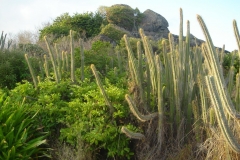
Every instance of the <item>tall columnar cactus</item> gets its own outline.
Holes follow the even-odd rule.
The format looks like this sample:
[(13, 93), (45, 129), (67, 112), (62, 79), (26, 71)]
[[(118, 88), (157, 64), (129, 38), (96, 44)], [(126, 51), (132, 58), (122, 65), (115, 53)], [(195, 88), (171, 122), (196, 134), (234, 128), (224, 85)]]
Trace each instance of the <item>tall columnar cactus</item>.
[(45, 41), (48, 49), (49, 56), (50, 56), (54, 71), (55, 79), (58, 84), (60, 81), (57, 68), (53, 53), (48, 41), (46, 36), (44, 36)]
[[(205, 58), (208, 64), (209, 75), (205, 77), (205, 79), (210, 98), (215, 111), (215, 113), (221, 132), (225, 139), (227, 143), (235, 152), (240, 153), (240, 146), (237, 142), (232, 131), (230, 129), (228, 122), (227, 117), (230, 116), (235, 120), (239, 119), (240, 115), (237, 113), (232, 101), (231, 100), (228, 92), (225, 86), (225, 82), (223, 78), (223, 74), (220, 69), (220, 66), (218, 58), (216, 54), (216, 50), (215, 49), (209, 33), (208, 32), (207, 28), (202, 18), (198, 14), (197, 18), (200, 24), (206, 39), (207, 47), (207, 53), (205, 53)], [(227, 110), (227, 114), (223, 112)]]
[[(234, 20), (233, 23), (234, 32), (236, 39), (238, 47), (238, 55), (240, 61), (240, 37), (238, 29), (236, 20)], [(240, 72), (240, 67), (239, 69), (239, 74)]]
[(66, 68), (65, 66), (67, 72), (68, 70), (69, 72), (69, 59), (67, 51), (64, 52), (64, 58), (65, 56), (64, 60), (65, 58), (65, 64)]
[(145, 52), (146, 58), (148, 65), (150, 73), (151, 81), (151, 85), (153, 92), (154, 95), (157, 95), (157, 75), (156, 64), (154, 58), (154, 54), (148, 38), (149, 37), (145, 36), (144, 32), (141, 28), (139, 31), (142, 39)]
[(226, 85), (224, 79), (223, 74), (220, 69), (220, 66), (217, 55), (216, 56), (216, 51), (212, 41), (210, 35), (204, 22), (202, 18), (198, 15), (197, 17), (204, 34), (206, 38), (207, 48), (207, 50), (208, 54), (205, 54), (206, 61), (208, 62), (209, 71), (210, 71), (214, 78), (216, 83), (216, 86), (219, 92), (219, 94), (222, 100), (223, 105), (225, 108), (228, 114), (233, 118), (235, 118), (240, 119), (240, 114), (237, 113), (230, 98), (230, 96), (228, 92), (226, 90)]
[(161, 73), (162, 75), (161, 68), (161, 63), (160, 58), (157, 54), (156, 58), (157, 70), (157, 83), (158, 81), (157, 86), (158, 86), (157, 91), (157, 98), (158, 114), (158, 144), (159, 142), (160, 146), (162, 146), (164, 139), (164, 131), (163, 133), (164, 129), (163, 121), (164, 115), (164, 111), (162, 89), (162, 82)]
[(70, 46), (71, 60), (71, 78), (72, 82), (73, 82), (77, 81), (75, 79), (75, 61), (74, 52), (73, 37), (73, 32), (74, 31), (70, 30)]
[(65, 53), (66, 52), (62, 51), (61, 56), (61, 71), (62, 73), (66, 70), (65, 65), (66, 61), (65, 63)]
[(50, 75), (49, 72), (49, 68), (47, 56), (45, 54), (44, 57), (44, 68), (47, 79)]
[(81, 39), (79, 40), (80, 44), (80, 49), (81, 63), (81, 79), (83, 82), (84, 78), (84, 53), (83, 40)]
[(31, 64), (29, 61), (28, 56), (29, 55), (25, 54), (25, 58), (27, 62), (31, 75), (33, 80), (34, 86), (36, 89), (38, 84), (37, 82), (37, 79)]
[(56, 56), (55, 56), (57, 60), (56, 63), (57, 61), (56, 65), (57, 63), (57, 70), (60, 81), (61, 79), (61, 60), (60, 59), (61, 55), (59, 53), (57, 44), (55, 42), (54, 47)]
[(143, 103), (144, 101), (144, 93), (143, 91), (141, 78), (140, 74), (144, 74), (143, 73), (139, 73), (139, 65), (138, 67), (137, 62), (136, 58), (135, 58), (129, 42), (127, 36), (128, 35), (124, 35), (124, 38), (127, 50), (128, 50), (128, 58), (130, 73), (131, 71), (134, 80), (136, 84), (139, 88), (140, 94), (140, 98), (141, 102), (139, 103)]
[[(240, 66), (239, 69), (237, 76), (236, 74), (236, 91), (235, 102), (236, 104), (240, 104)], [(235, 36), (237, 43), (238, 47), (238, 51), (239, 65), (240, 63), (240, 37), (238, 29), (236, 20), (234, 20), (233, 23), (233, 25)], [(238, 111), (240, 111), (240, 105), (237, 106)]]
[(91, 66), (92, 71), (94, 75), (99, 88), (100, 88), (100, 90), (105, 100), (106, 105), (108, 106), (111, 114), (113, 114), (114, 110), (115, 110), (110, 101), (108, 98), (108, 97), (104, 89), (101, 81), (98, 74), (96, 69), (93, 63)]

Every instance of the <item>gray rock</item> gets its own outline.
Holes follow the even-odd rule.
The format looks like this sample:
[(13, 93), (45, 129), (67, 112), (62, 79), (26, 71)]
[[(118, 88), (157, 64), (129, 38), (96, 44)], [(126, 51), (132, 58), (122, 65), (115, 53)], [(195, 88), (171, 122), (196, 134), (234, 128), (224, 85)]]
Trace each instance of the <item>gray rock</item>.
[(143, 12), (143, 18), (139, 26), (139, 27), (143, 29), (146, 35), (147, 36), (148, 36), (154, 40), (157, 40), (163, 38), (167, 38), (168, 36), (169, 31), (168, 28), (169, 25), (167, 21), (164, 17), (157, 13), (149, 9), (147, 9), (147, 10)]

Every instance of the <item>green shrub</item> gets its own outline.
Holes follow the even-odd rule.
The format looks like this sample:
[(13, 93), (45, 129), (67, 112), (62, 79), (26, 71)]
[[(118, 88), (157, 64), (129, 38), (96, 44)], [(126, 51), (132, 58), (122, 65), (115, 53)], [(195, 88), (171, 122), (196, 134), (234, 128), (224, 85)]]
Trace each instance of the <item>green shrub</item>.
[[(4, 159), (8, 160), (13, 159), (26, 159), (35, 158), (43, 156), (47, 149), (41, 145), (46, 144), (46, 133), (41, 132), (40, 130), (34, 127), (35, 120), (36, 111), (33, 116), (30, 116), (27, 109), (27, 106), (20, 101), (13, 103), (7, 99), (0, 107), (0, 159)], [(3, 96), (2, 93), (0, 96)]]
[(126, 34), (130, 34), (130, 33), (122, 28), (119, 27), (113, 24), (109, 24), (107, 25), (103, 28), (102, 29), (100, 33), (101, 34), (105, 35), (113, 40), (118, 43), (119, 43), (119, 42), (125, 33)]
[(41, 30), (40, 31), (40, 39), (41, 39), (46, 35), (52, 35), (54, 36), (54, 40), (56, 40), (61, 37), (69, 35), (69, 31), (72, 30), (76, 31), (79, 34), (77, 35), (81, 35), (85, 38), (86, 37), (87, 38), (92, 37), (96, 35), (100, 32), (100, 29), (101, 25), (105, 23), (103, 18), (100, 13), (96, 12), (96, 13), (91, 12), (87, 12), (82, 14), (77, 13), (72, 16), (71, 16), (67, 13), (65, 13), (56, 18), (53, 23), (49, 26), (47, 26)]
[(106, 8), (106, 13), (107, 19), (109, 23), (114, 24), (123, 28), (130, 31), (134, 28), (134, 13), (137, 13), (136, 20), (136, 24), (137, 26), (139, 22), (141, 22), (142, 15), (138, 9), (136, 8), (135, 10), (130, 7), (131, 6), (125, 5), (113, 5), (113, 6)]
[[(91, 64), (95, 64), (96, 67), (100, 72), (105, 74), (107, 71), (107, 67), (111, 69), (113, 69), (116, 65), (117, 67), (117, 62), (116, 56), (114, 52), (113, 47), (109, 42), (98, 41), (94, 41), (96, 42), (93, 42), (92, 47), (90, 50), (85, 50), (84, 53), (84, 63), (86, 67), (90, 67)], [(75, 51), (75, 60), (76, 68), (80, 67), (81, 66), (80, 61), (81, 63), (81, 58), (79, 48), (76, 48)]]
[(0, 81), (0, 87), (2, 88), (6, 87), (12, 89), (10, 88), (14, 88), (16, 83), (19, 82), (20, 82), (24, 79), (29, 79), (30, 76), (28, 68), (24, 58), (24, 55), (22, 51), (15, 50), (11, 51), (6, 50), (4, 51), (0, 51), (0, 76), (1, 74)]

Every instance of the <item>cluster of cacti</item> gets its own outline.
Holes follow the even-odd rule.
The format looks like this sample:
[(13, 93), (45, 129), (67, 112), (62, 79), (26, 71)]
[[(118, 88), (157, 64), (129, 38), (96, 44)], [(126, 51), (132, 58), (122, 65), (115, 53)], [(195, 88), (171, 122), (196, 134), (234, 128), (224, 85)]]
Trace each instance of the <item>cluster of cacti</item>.
[[(234, 138), (234, 134), (230, 128), (233, 122), (238, 119), (240, 115), (238, 113), (240, 105), (239, 99), (240, 95), (239, 88), (240, 80), (238, 72), (234, 80), (234, 68), (232, 64), (227, 77), (228, 84), (226, 85), (221, 66), (224, 55), (224, 46), (221, 52), (215, 49), (212, 42), (206, 27), (201, 17), (197, 17), (206, 37), (206, 42), (200, 47), (198, 46), (190, 48), (190, 29), (189, 20), (187, 23), (187, 33), (185, 41), (183, 37), (183, 24), (182, 11), (180, 8), (180, 23), (179, 44), (175, 45), (171, 34), (169, 34), (170, 52), (167, 53), (164, 46), (162, 55), (155, 55), (152, 50), (149, 40), (144, 34), (143, 29), (139, 29), (146, 57), (146, 67), (141, 66), (143, 62), (140, 41), (137, 45), (138, 49), (138, 58), (135, 58), (126, 34), (124, 37), (128, 54), (128, 66), (131, 78), (138, 89), (139, 95), (135, 101), (130, 95), (126, 95), (126, 100), (134, 116), (142, 122), (151, 120), (157, 116), (158, 118), (158, 131), (157, 135), (160, 148), (164, 141), (164, 138), (171, 138), (163, 135), (165, 124), (170, 124), (171, 129), (169, 135), (172, 135), (179, 145), (193, 129), (196, 141), (200, 141), (200, 137), (203, 137), (201, 127), (207, 132), (211, 130), (208, 127), (212, 128), (216, 118), (219, 126), (226, 141), (233, 150), (240, 153), (240, 146)], [(134, 133), (123, 126), (122, 131), (129, 137), (139, 139), (146, 137), (139, 133)], [(239, 34), (237, 28), (235, 20), (234, 23), (234, 29), (238, 44), (240, 46)], [(147, 112), (155, 112), (147, 115), (142, 115), (139, 110)], [(233, 102), (229, 93), (234, 93), (233, 98)], [(150, 103), (148, 102), (149, 96), (153, 97)], [(163, 61), (160, 60), (159, 56), (163, 56)], [(214, 115), (212, 107), (214, 108)], [(209, 96), (211, 101), (207, 97)]]
[[(70, 56), (70, 67), (69, 65), (69, 56), (67, 52), (68, 51), (65, 51), (59, 52), (58, 45), (55, 43), (53, 47), (50, 44), (46, 36), (44, 37), (48, 51), (48, 55), (44, 54), (43, 57), (43, 67), (44, 73), (47, 78), (51, 77), (50, 72), (51, 74), (51, 70), (49, 69), (53, 69), (55, 81), (58, 83), (60, 82), (64, 75), (64, 74), (70, 70), (70, 73), (71, 80), (73, 83), (76, 82), (75, 71), (75, 62), (74, 47), (73, 43), (74, 43), (73, 35), (73, 31), (71, 29), (70, 31)], [(81, 80), (85, 79), (84, 78), (84, 53), (83, 42), (80, 38), (80, 53), (82, 58), (81, 59)], [(33, 80), (35, 87), (37, 87), (37, 83), (36, 76), (34, 73), (27, 55), (25, 55)], [(49, 64), (49, 57), (51, 62), (52, 65)], [(56, 52), (53, 52), (53, 48), (54, 50)]]
[[(232, 93), (234, 84), (233, 81), (233, 69), (232, 64), (229, 72), (228, 83), (229, 83), (227, 88), (222, 70), (220, 66), (220, 62), (209, 33), (206, 26), (204, 22), (200, 16), (197, 16), (198, 20), (203, 30), (204, 34), (206, 38), (206, 42), (205, 46), (208, 50), (204, 49), (205, 60), (207, 64), (208, 73), (205, 77), (206, 84), (209, 94), (211, 102), (215, 111), (216, 119), (217, 117), (218, 124), (225, 139), (227, 143), (235, 152), (240, 153), (240, 145), (234, 137), (234, 133), (231, 131), (230, 127), (234, 121), (236, 121), (240, 118), (240, 114), (235, 110), (239, 107), (235, 107), (233, 102), (230, 97), (230, 93)], [(239, 34), (237, 28), (236, 22), (234, 20), (234, 29), (237, 40), (239, 39)], [(237, 75), (236, 84), (236, 89), (239, 82), (238, 76)], [(235, 102), (236, 106), (240, 106), (239, 102)], [(238, 97), (240, 93), (236, 93), (236, 97)], [(238, 41), (238, 45), (240, 46), (239, 41)], [(238, 89), (235, 90), (238, 92)]]
[[(158, 117), (158, 143), (161, 144), (164, 138), (163, 134), (164, 128), (164, 117), (168, 117), (168, 122), (171, 126), (172, 130), (170, 131), (172, 135), (177, 132), (176, 136), (179, 142), (183, 140), (184, 136), (184, 126), (187, 126), (187, 133), (190, 129), (192, 124), (192, 115), (194, 107), (192, 102), (195, 97), (194, 87), (200, 68), (196, 65), (201, 62), (202, 57), (198, 55), (198, 51), (190, 51), (190, 45), (189, 41), (190, 31), (189, 23), (188, 21), (187, 36), (184, 42), (183, 37), (182, 10), (180, 10), (180, 18), (181, 20), (180, 25), (179, 46), (175, 46), (172, 35), (169, 33), (169, 39), (171, 52), (166, 53), (165, 47), (162, 55), (155, 55), (152, 50), (148, 37), (145, 36), (143, 30), (140, 28), (140, 34), (142, 38), (146, 59), (146, 66), (145, 71), (142, 66), (142, 55), (139, 43), (138, 41), (138, 61), (134, 57), (126, 35), (124, 36), (129, 57), (129, 69), (133, 80), (139, 89), (141, 104), (148, 105), (147, 98), (145, 95), (149, 95), (153, 97), (153, 106), (147, 106), (143, 108), (148, 112), (155, 111), (157, 107)], [(147, 83), (148, 87), (143, 88), (143, 83)], [(160, 56), (163, 56), (163, 63), (160, 59)], [(199, 109), (195, 108), (196, 114)], [(128, 103), (131, 109), (132, 104)], [(168, 103), (168, 107), (164, 105)], [(143, 82), (145, 78), (146, 82)]]

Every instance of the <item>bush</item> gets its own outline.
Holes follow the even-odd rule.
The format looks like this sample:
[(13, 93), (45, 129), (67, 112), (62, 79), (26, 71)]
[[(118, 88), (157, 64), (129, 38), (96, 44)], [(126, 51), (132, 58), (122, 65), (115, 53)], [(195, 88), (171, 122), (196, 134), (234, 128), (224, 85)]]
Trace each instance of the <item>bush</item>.
[(113, 24), (109, 24), (107, 25), (103, 28), (102, 29), (100, 33), (101, 34), (105, 35), (113, 40), (118, 43), (119, 43), (124, 34), (126, 34), (130, 35), (130, 33), (122, 28), (119, 27)]
[(22, 51), (15, 50), (11, 51), (6, 50), (4, 51), (0, 51), (0, 76), (1, 74), (0, 81), (0, 87), (2, 88), (6, 87), (10, 89), (15, 87), (16, 82), (20, 82), (24, 79), (29, 79), (29, 77), (31, 77), (29, 73), (28, 67), (25, 61), (24, 55)]
[(142, 15), (138, 9), (136, 8), (135, 10), (130, 7), (131, 6), (125, 5), (114, 5), (110, 7), (109, 6), (106, 10), (106, 13), (107, 19), (109, 23), (114, 24), (123, 28), (131, 32), (134, 27), (134, 13), (137, 13), (136, 21), (136, 25), (141, 21)]
[[(113, 47), (109, 42), (95, 41), (94, 43), (93, 41), (92, 48), (89, 50), (85, 50), (84, 53), (84, 62), (85, 66), (89, 67), (93, 63), (100, 72), (105, 74), (107, 72), (107, 68), (113, 69), (117, 64), (116, 59), (117, 61), (116, 56), (114, 52)], [(81, 60), (79, 48), (76, 48), (75, 50), (75, 54), (76, 68), (81, 66), (80, 65)]]
[(86, 35), (86, 38), (92, 37), (96, 35), (100, 32), (100, 29), (101, 25), (105, 23), (103, 18), (100, 13), (96, 12), (97, 13), (89, 12), (85, 12), (87, 13), (79, 14), (77, 13), (72, 16), (71, 16), (67, 13), (65, 13), (61, 15), (55, 19), (52, 25), (46, 27), (41, 30), (40, 31), (40, 39), (41, 39), (46, 35), (53, 35), (54, 37), (54, 41), (61, 37), (69, 35), (69, 31), (72, 30), (76, 31), (79, 34), (77, 35), (81, 35), (85, 38)]
[[(27, 106), (20, 101), (12, 103), (7, 98), (4, 103), (0, 107), (0, 159), (25, 159), (36, 158), (42, 156), (46, 152), (46, 148), (40, 147), (44, 144), (46, 144), (46, 133), (42, 132), (38, 129), (34, 127), (35, 120), (33, 116), (28, 115)], [(2, 100), (5, 95), (2, 91), (0, 95)]]

